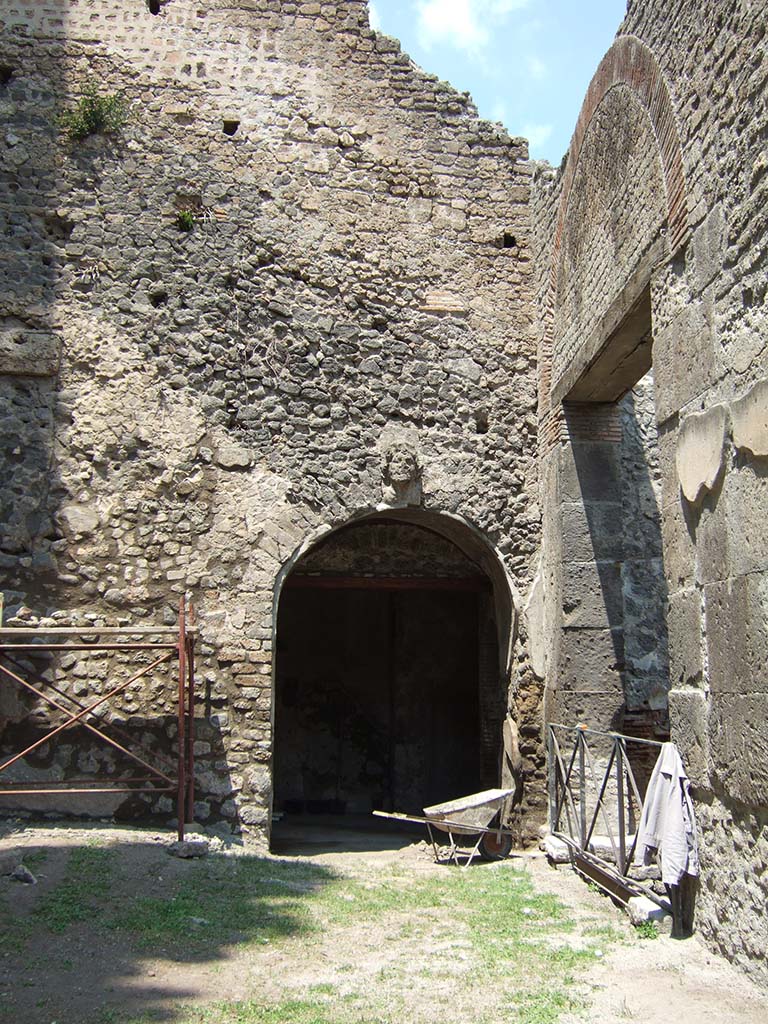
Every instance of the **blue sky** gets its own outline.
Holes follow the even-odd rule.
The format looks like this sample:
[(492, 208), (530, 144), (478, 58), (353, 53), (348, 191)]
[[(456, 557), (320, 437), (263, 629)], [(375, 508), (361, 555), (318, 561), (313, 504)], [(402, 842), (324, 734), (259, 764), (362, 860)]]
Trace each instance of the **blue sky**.
[(601, 58), (610, 45), (625, 14), (626, 0), (427, 0), (371, 0), (372, 26), (401, 40), (403, 48), (416, 63), (463, 91), (470, 91), (482, 117), (502, 122), (511, 134), (529, 138), (531, 156), (558, 164), (568, 147), (586, 89)]

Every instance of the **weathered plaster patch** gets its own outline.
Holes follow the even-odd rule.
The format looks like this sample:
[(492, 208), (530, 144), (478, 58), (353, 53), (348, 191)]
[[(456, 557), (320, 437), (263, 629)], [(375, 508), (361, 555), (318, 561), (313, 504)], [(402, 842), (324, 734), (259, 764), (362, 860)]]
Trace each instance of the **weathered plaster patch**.
[(545, 633), (544, 587), (541, 572), (538, 571), (530, 588), (524, 608), (524, 612), (531, 668), (538, 678), (544, 679), (546, 670), (546, 657), (547, 647)]
[(677, 473), (682, 492), (688, 501), (695, 504), (706, 491), (711, 491), (720, 473), (723, 463), (723, 454), (727, 414), (725, 406), (717, 405), (700, 414), (692, 414), (683, 420), (678, 437), (676, 460)]
[(745, 449), (757, 456), (768, 456), (768, 378), (757, 383), (745, 396), (731, 404), (731, 418), (734, 444), (737, 449)]

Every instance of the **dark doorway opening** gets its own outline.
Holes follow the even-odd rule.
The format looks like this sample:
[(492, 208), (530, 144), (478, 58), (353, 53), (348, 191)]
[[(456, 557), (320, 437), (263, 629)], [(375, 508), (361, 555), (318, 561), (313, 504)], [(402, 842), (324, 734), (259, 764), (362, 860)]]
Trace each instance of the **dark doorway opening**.
[(491, 582), (480, 567), (452, 542), (422, 527), (380, 519), (345, 527), (302, 557), (284, 583), (278, 610), (274, 721), (273, 813), (286, 821), (330, 815), (371, 822), (372, 809), (420, 813), (427, 805), (497, 785), (501, 727), (506, 708), (506, 691), (500, 676)]

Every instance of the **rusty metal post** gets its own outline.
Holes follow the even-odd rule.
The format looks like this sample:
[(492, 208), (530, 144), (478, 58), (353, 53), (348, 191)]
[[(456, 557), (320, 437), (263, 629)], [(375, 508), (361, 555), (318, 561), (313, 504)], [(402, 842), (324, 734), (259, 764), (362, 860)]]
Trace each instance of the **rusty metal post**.
[[(195, 679), (194, 675), (195, 663), (195, 654), (194, 650), (195, 638), (192, 632), (188, 638), (188, 670), (187, 681), (188, 691), (187, 695), (188, 707), (187, 734), (187, 808), (186, 821), (191, 824), (194, 820), (194, 770), (195, 714)], [(190, 603), (189, 612), (189, 624), (192, 628), (195, 623), (194, 608)]]
[(187, 649), (185, 596), (181, 597), (179, 611), (178, 636), (178, 712), (177, 716), (178, 726), (177, 740), (178, 744), (178, 783), (177, 806), (178, 838), (181, 842), (184, 838), (186, 810), (186, 785), (185, 706), (187, 666)]
[(557, 777), (554, 766), (553, 732), (551, 724), (547, 724), (547, 761), (548, 789), (548, 823), (550, 832), (556, 830), (557, 824), (554, 819), (557, 805)]

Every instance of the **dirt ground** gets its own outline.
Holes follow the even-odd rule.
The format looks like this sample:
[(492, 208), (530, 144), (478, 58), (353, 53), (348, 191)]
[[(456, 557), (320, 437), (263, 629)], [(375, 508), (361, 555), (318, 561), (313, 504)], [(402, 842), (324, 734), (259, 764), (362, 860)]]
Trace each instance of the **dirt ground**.
[[(94, 1008), (103, 1007), (104, 1021), (119, 1020), (118, 1013), (161, 1013), (165, 1021), (174, 1022), (178, 1008), (223, 1000), (246, 1000), (256, 992), (275, 1001), (313, 986), (343, 985), (341, 970), (354, 971), (355, 984), (382, 971), (390, 962), (441, 956), (441, 948), (421, 950), (404, 936), (401, 944), (383, 946), (363, 916), (351, 922), (327, 947), (321, 942), (312, 958), (277, 946), (255, 952), (229, 944), (207, 950), (205, 956), (140, 956), (118, 932), (93, 943), (86, 924), (73, 932), (62, 950), (62, 937), (37, 928), (31, 948), (21, 959), (11, 949), (0, 956), (0, 1020), (20, 1024), (75, 1024), (94, 1019)], [(624, 1024), (628, 1021), (695, 1020), (703, 1017), (721, 1024), (768, 1024), (768, 994), (752, 985), (741, 973), (706, 949), (696, 936), (681, 942), (664, 935), (654, 940), (606, 944), (605, 955), (576, 982), (585, 1009), (561, 1016), (561, 1024)], [(161, 854), (171, 837), (167, 833), (96, 825), (29, 826), (0, 824), (0, 860), (6, 851), (47, 851), (38, 871), (40, 886), (53, 887), (63, 876), (71, 848), (98, 845), (118, 850), (130, 883), (160, 892), (188, 869), (187, 863)], [(316, 830), (311, 834), (284, 832), (277, 851), (281, 858), (296, 858), (358, 880), (372, 877), (390, 865), (404, 866), (426, 878), (448, 869), (433, 862), (431, 847), (413, 837)], [(515, 856), (503, 865), (479, 865), (471, 871), (503, 870), (507, 863), (524, 868), (538, 892), (556, 895), (570, 910), (577, 926), (598, 923), (629, 930), (627, 918), (607, 899), (587, 887), (568, 867), (551, 868), (542, 854)], [(24, 915), (33, 903), (36, 888), (2, 876), (0, 890), (8, 913)], [(461, 941), (446, 939), (454, 962), (461, 964)], [(445, 978), (435, 977), (434, 985), (445, 985)], [(463, 983), (457, 968), (456, 986)]]

